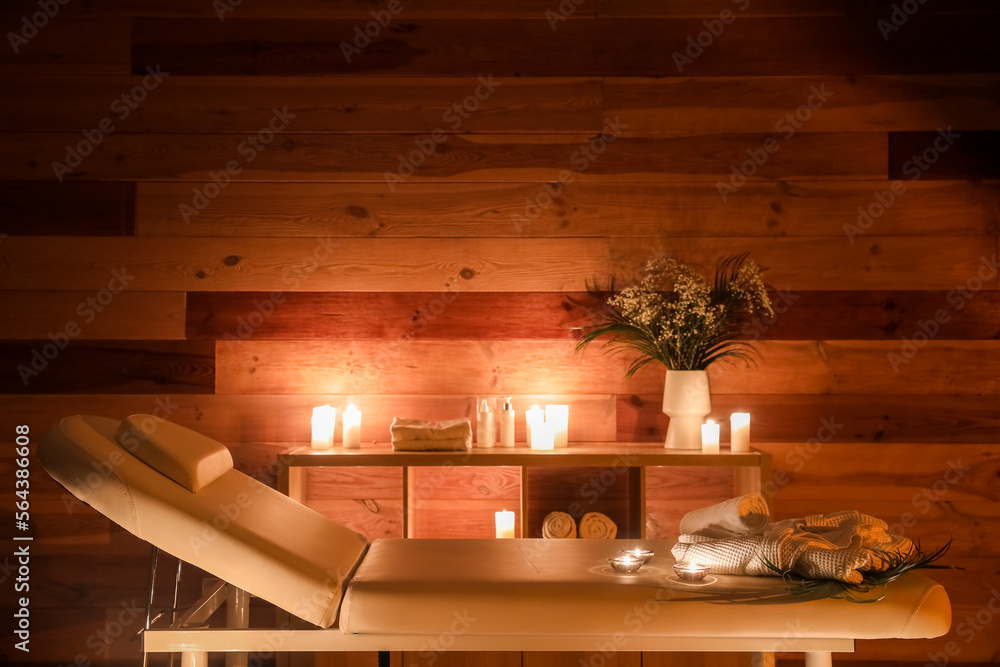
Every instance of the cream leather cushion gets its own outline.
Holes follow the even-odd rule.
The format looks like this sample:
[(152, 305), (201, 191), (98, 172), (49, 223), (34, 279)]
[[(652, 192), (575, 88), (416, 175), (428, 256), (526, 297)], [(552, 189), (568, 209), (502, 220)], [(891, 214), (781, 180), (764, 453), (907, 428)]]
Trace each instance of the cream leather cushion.
[(874, 604), (859, 604), (830, 599), (805, 600), (785, 594), (780, 577), (716, 576), (717, 581), (709, 586), (690, 586), (678, 582), (671, 569), (670, 540), (644, 540), (642, 544), (656, 553), (636, 576), (611, 573), (606, 560), (625, 546), (636, 546), (633, 540), (561, 540), (515, 539), (417, 540), (383, 539), (374, 542), (348, 587), (341, 612), (340, 628), (347, 633), (372, 633), (437, 635), (459, 623), (466, 633), (488, 635), (541, 635), (580, 636), (622, 633), (648, 636), (781, 638), (790, 636), (818, 638), (929, 638), (945, 634), (950, 627), (951, 607), (944, 588), (918, 573), (910, 573), (889, 585), (884, 599)]
[(149, 466), (191, 491), (197, 492), (233, 468), (233, 459), (228, 449), (223, 444), (194, 431), (152, 415), (136, 414), (123, 419), (117, 433), (117, 442)]
[[(102, 417), (75, 416), (62, 419), (41, 438), (37, 455), (48, 473), (71, 493), (130, 532), (169, 553), (323, 628), (334, 624), (342, 595), (342, 586), (367, 550), (365, 537), (334, 522), (251, 477), (231, 468), (194, 493), (149, 466), (115, 442), (122, 423)], [(166, 448), (165, 457), (188, 461), (199, 458), (187, 451), (191, 446), (189, 430), (178, 427), (169, 431), (161, 428), (157, 446)], [(215, 452), (217, 443), (208, 442), (208, 448)]]

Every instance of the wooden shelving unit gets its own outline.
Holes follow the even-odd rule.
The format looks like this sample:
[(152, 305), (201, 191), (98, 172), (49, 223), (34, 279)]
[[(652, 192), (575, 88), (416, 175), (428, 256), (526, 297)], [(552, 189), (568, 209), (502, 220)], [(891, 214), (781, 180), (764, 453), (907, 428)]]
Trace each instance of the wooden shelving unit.
[(718, 454), (704, 454), (696, 450), (670, 450), (649, 443), (571, 442), (568, 447), (549, 451), (532, 450), (522, 442), (511, 448), (474, 449), (463, 451), (394, 451), (389, 443), (375, 443), (360, 449), (335, 448), (318, 451), (307, 446), (290, 449), (278, 455), (278, 484), (281, 491), (302, 503), (306, 497), (304, 469), (312, 467), (353, 466), (400, 467), (403, 471), (403, 535), (412, 537), (414, 503), (411, 480), (413, 468), (443, 466), (512, 466), (520, 468), (520, 509), (521, 535), (529, 535), (528, 521), (531, 498), (528, 469), (542, 467), (563, 467), (626, 468), (629, 482), (629, 526), (639, 526), (639, 534), (623, 535), (632, 538), (645, 537), (646, 468), (657, 466), (710, 466), (736, 468), (734, 494), (760, 492), (763, 482), (771, 477), (771, 456), (766, 452), (754, 450), (744, 453), (734, 453), (724, 450)]

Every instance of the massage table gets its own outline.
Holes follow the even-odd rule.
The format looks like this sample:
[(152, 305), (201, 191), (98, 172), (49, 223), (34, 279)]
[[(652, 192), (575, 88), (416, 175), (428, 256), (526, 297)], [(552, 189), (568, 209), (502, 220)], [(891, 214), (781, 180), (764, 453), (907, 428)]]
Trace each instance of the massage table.
[[(620, 651), (724, 651), (805, 653), (807, 667), (830, 666), (833, 652), (853, 652), (856, 639), (939, 637), (949, 631), (952, 608), (943, 587), (913, 571), (887, 585), (881, 600), (870, 604), (789, 595), (781, 578), (711, 575), (705, 582), (681, 583), (671, 571), (670, 540), (642, 540), (642, 546), (655, 550), (655, 557), (636, 574), (618, 574), (609, 569), (607, 559), (638, 540), (451, 539), (378, 539), (373, 542), (237, 470), (226, 446), (194, 431), (150, 415), (134, 415), (121, 421), (97, 416), (71, 416), (55, 424), (41, 439), (37, 455), (48, 473), (77, 498), (151, 545), (220, 579), (204, 596), (165, 628), (148, 627), (143, 633), (143, 653), (179, 652), (186, 667), (206, 665), (208, 652), (223, 651), (235, 665), (249, 652), (346, 651), (415, 651), (423, 658), (439, 651), (597, 651), (609, 656)], [(248, 596), (253, 595), (290, 614), (291, 623), (265, 629), (247, 628)], [(227, 628), (204, 629), (201, 624), (223, 603), (227, 603)]]

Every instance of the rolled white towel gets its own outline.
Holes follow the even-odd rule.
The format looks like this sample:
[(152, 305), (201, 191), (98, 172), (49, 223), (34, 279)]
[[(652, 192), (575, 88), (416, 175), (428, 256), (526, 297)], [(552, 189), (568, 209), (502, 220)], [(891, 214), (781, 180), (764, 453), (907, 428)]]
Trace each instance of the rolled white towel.
[(543, 538), (554, 539), (565, 539), (577, 537), (577, 526), (576, 522), (570, 514), (559, 511), (553, 511), (546, 515), (543, 521), (542, 532)]
[(587, 512), (581, 519), (579, 525), (579, 537), (586, 539), (615, 539), (617, 532), (617, 526), (610, 518), (599, 512)]
[(689, 512), (681, 520), (679, 530), (680, 534), (694, 534), (716, 538), (720, 538), (761, 534), (768, 525), (769, 509), (766, 500), (759, 494), (747, 494), (714, 505)]
[(469, 449), (471, 444), (471, 438), (455, 438), (451, 439), (431, 440), (392, 440), (392, 448), (397, 451), (460, 451)]
[(434, 440), (449, 440), (463, 438), (468, 438), (471, 444), (472, 432), (470, 418), (465, 418), (443, 421), (429, 421), (407, 418), (401, 418), (395, 417), (390, 427), (390, 433), (393, 441)]

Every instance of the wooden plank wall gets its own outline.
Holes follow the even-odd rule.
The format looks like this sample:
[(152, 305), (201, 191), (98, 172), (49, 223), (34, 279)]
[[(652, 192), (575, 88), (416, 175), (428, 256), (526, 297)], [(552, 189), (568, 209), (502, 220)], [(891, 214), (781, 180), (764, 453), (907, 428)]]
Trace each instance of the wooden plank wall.
[[(1, 442), (12, 445), (15, 424), (29, 424), (34, 440), (61, 415), (152, 412), (198, 429), (233, 446), (238, 468), (274, 483), (276, 453), (307, 438), (310, 407), (353, 400), (364, 409), (363, 438), (384, 440), (392, 415), (444, 418), (469, 414), (478, 395), (513, 395), (520, 412), (533, 401), (570, 403), (572, 438), (662, 442), (667, 420), (658, 410), (663, 371), (651, 369), (626, 382), (622, 358), (574, 354), (574, 327), (591, 321), (585, 284), (614, 270), (626, 277), (649, 257), (668, 251), (705, 267), (724, 254), (748, 251), (767, 269), (780, 313), (747, 331), (763, 340), (757, 369), (718, 364), (711, 373), (716, 417), (750, 409), (755, 443), (775, 455), (774, 510), (781, 517), (852, 507), (883, 517), (930, 548), (955, 539), (947, 561), (967, 569), (939, 574), (954, 599), (956, 625), (948, 639), (862, 643), (848, 659), (873, 663), (988, 662), (997, 660), (1000, 636), (983, 618), (1000, 583), (1000, 295), (997, 278), (1000, 116), (1000, 15), (993, 3), (844, 0), (557, 0), (461, 1), (272, 0), (43, 2), (15, 0), (0, 8), (8, 46), (0, 50), (0, 278)], [(127, 611), (145, 587), (145, 545), (63, 495), (35, 462), (32, 469), (32, 652), (0, 648), (7, 665), (112, 665), (135, 659), (137, 620)], [(490, 535), (493, 511), (516, 508), (517, 479), (511, 470), (426, 471), (417, 479), (418, 535)], [(310, 504), (374, 537), (401, 534), (400, 471), (359, 470), (311, 475)], [(729, 496), (733, 479), (723, 470), (651, 471), (648, 527), (652, 535), (672, 535), (684, 510)], [(608, 485), (593, 470), (534, 476), (532, 485), (554, 510), (586, 497), (586, 508), (621, 512), (622, 481)], [(5, 512), (12, 507), (14, 463), (1, 460)], [(12, 614), (10, 550), (4, 548), (4, 616)], [(644, 656), (648, 664), (692, 660), (683, 656)], [(441, 662), (471, 664), (471, 656), (449, 656)]]

